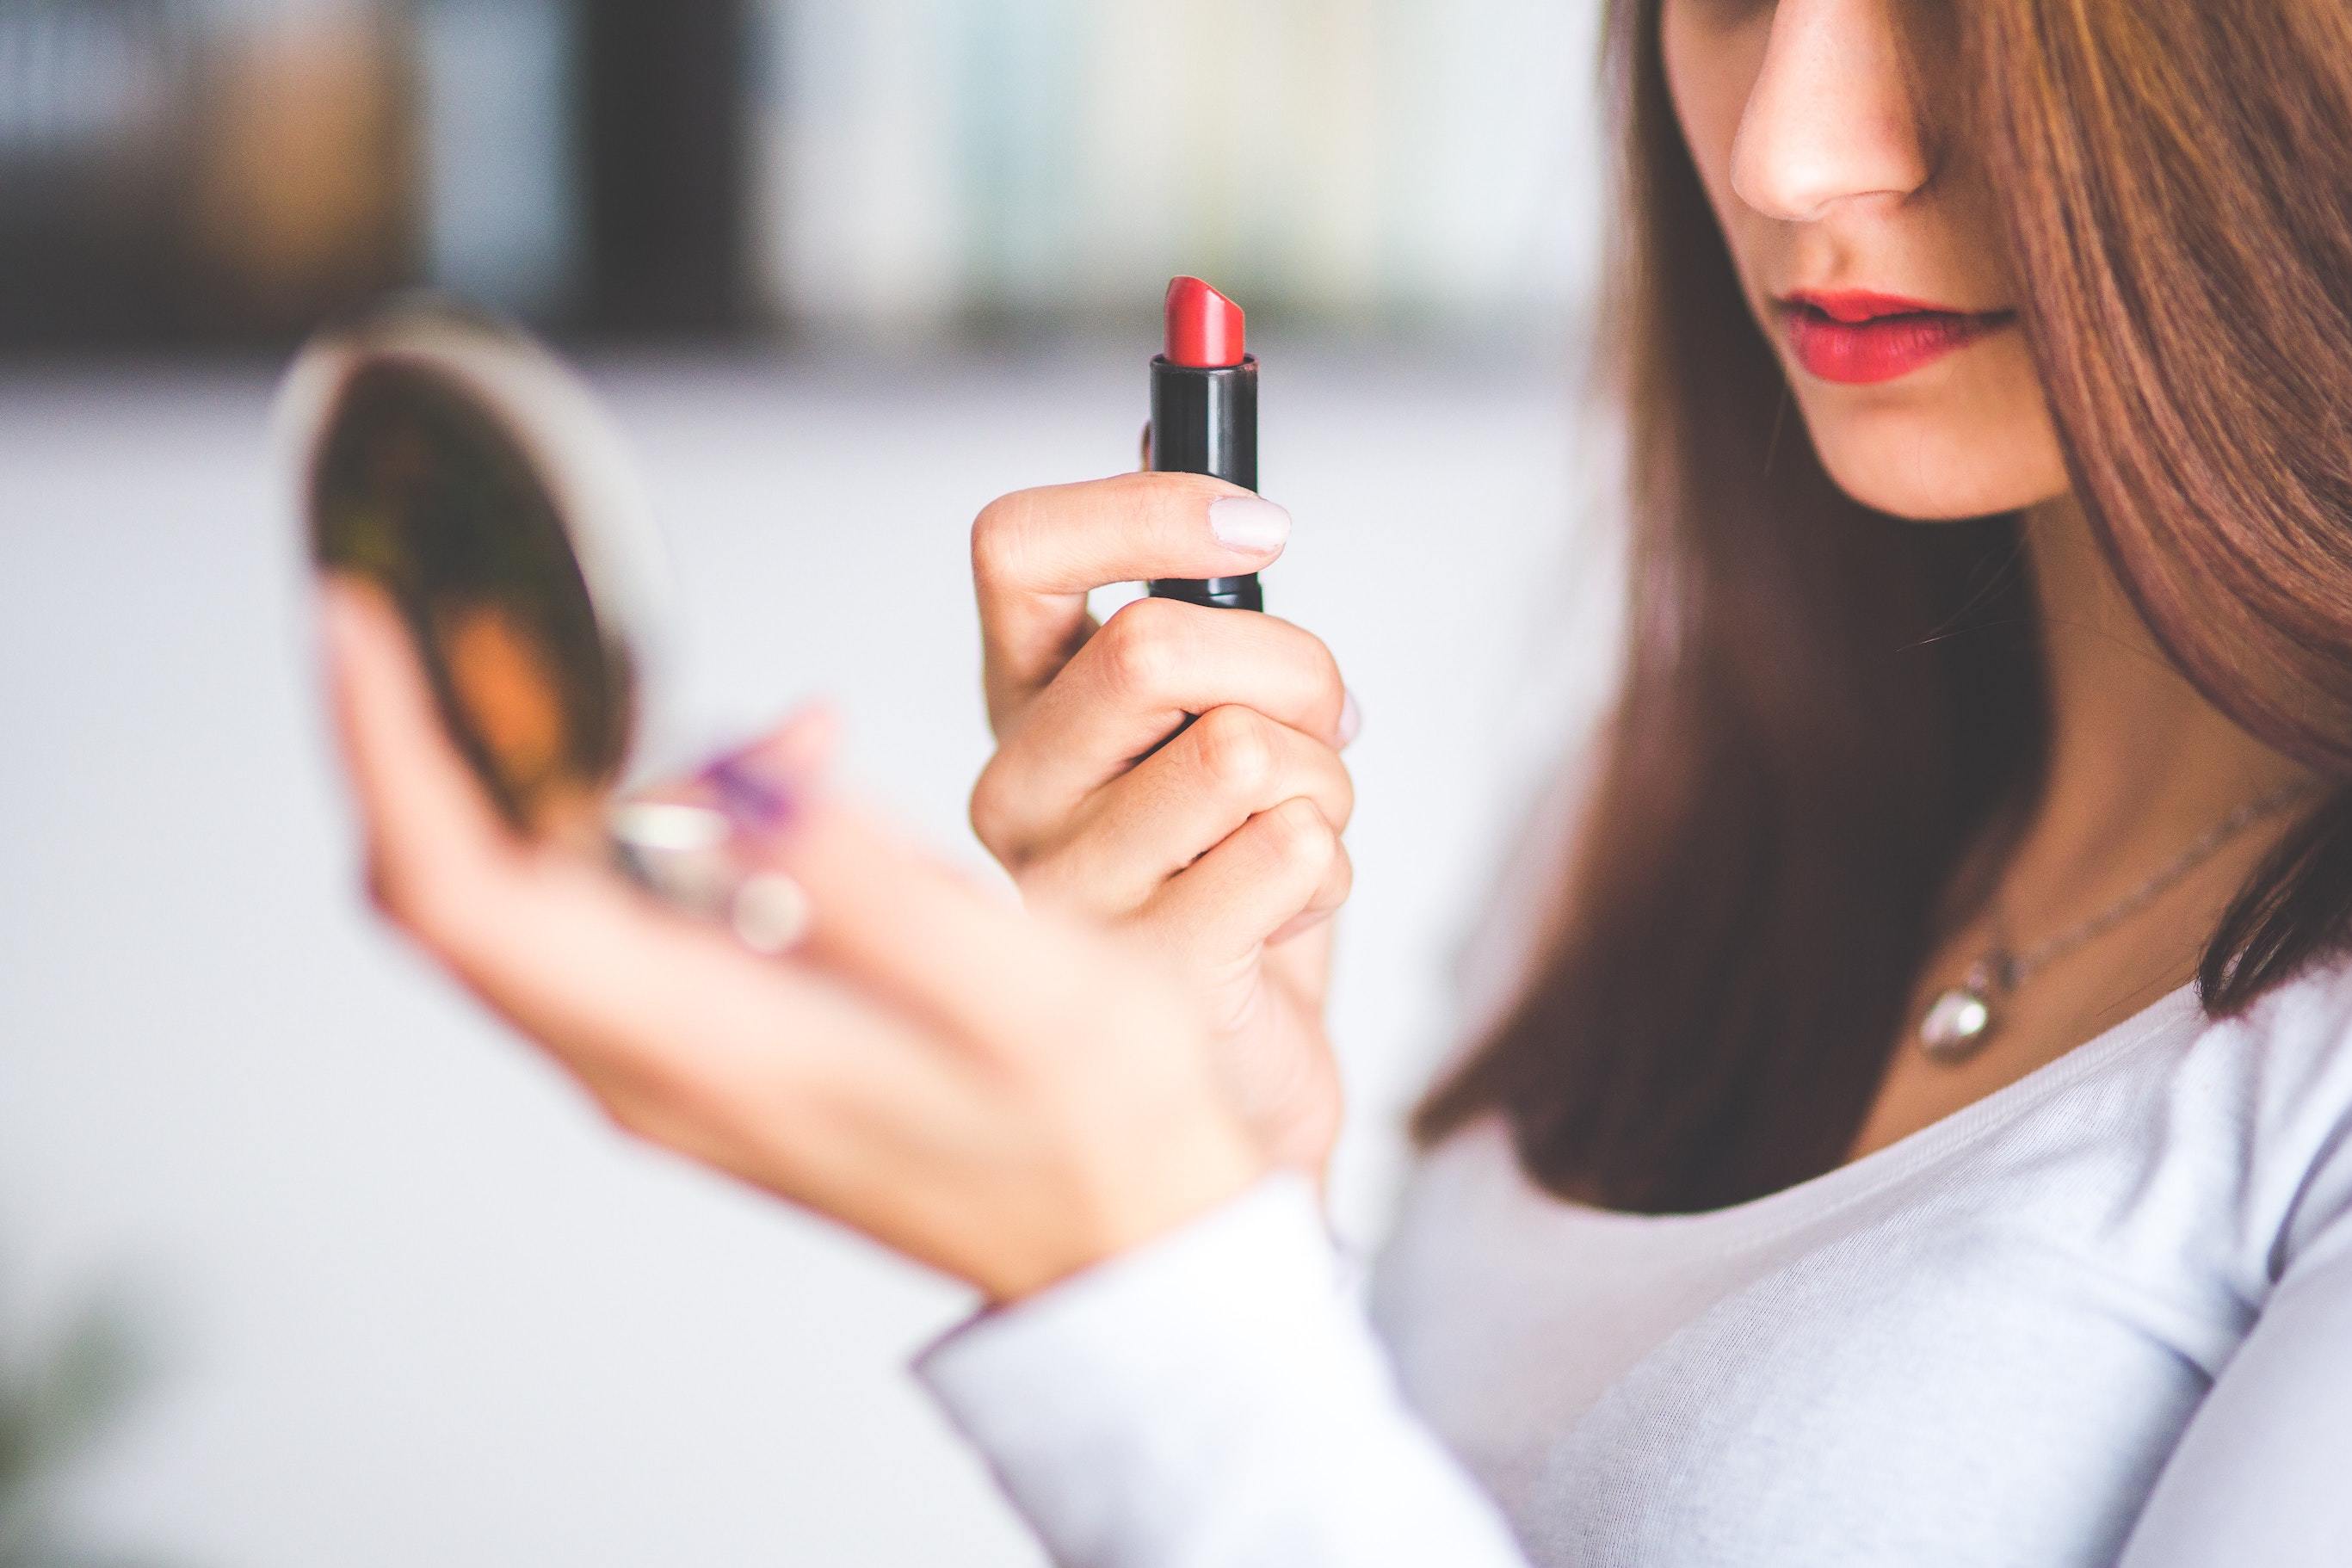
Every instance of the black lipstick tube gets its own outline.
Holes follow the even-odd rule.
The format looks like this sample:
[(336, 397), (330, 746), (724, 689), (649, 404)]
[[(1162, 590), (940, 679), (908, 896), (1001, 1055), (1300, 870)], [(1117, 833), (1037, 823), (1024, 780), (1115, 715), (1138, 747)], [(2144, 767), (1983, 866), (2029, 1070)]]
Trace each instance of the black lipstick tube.
[[(1246, 353), (1237, 365), (1203, 368), (1174, 363), (1162, 353), (1151, 364), (1150, 467), (1153, 471), (1197, 473), (1217, 478), (1255, 492), (1257, 488), (1257, 361)], [(1148, 584), (1149, 595), (1214, 607), (1262, 610), (1263, 597), (1257, 574), (1202, 580), (1155, 579)]]

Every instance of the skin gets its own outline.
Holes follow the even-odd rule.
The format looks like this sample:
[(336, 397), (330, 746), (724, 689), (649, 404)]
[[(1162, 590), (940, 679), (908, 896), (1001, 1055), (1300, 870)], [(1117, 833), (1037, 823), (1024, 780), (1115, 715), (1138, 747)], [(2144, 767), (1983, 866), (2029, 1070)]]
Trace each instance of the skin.
[[(798, 804), (780, 821), (737, 823), (738, 857), (800, 881), (815, 912), (806, 940), (782, 960), (752, 955), (718, 929), (660, 907), (574, 853), (509, 834), (439, 732), (423, 677), (390, 609), (367, 589), (330, 583), (322, 607), (339, 735), (360, 808), (375, 902), (459, 981), (569, 1069), (620, 1127), (836, 1220), (1007, 1301), (1142, 1243), (1236, 1194), (1277, 1163), (1321, 1171), (1339, 1120), (1339, 1095), (1322, 1023), (1331, 914), (1348, 895), (1348, 696), (1328, 650), (1276, 617), (1144, 601), (1097, 625), (1085, 595), (1109, 584), (1259, 571), (1281, 552), (1220, 543), (1212, 510), (1231, 488), (1190, 476), (1139, 474), (1017, 493), (990, 504), (971, 533), (990, 716), (1000, 743), (971, 798), (973, 826), (1018, 882), (1025, 910), (1010, 909), (903, 841), (824, 785), (822, 721), (796, 720), (741, 758)], [(2014, 509), (2026, 513), (2049, 653), (2054, 758), (2048, 789), (1997, 884), (2018, 941), (2028, 944), (2123, 898), (2236, 805), (2296, 776), (2169, 671), (2090, 541), (2024, 346), (2012, 329), (1895, 381), (1864, 388), (1822, 384), (1788, 361), (1796, 404), (1834, 479), (1863, 501), (1918, 524)], [(1882, 289), (1974, 310), (2011, 304), (2015, 285), (1990, 262), (1991, 197), (1966, 153), (1906, 89), (1887, 0), (1666, 0), (1664, 42), (1676, 109), (1761, 324), (1780, 342), (1773, 298), (1795, 287)], [(1859, 1156), (2026, 1074), (2189, 975), (2201, 936), (2270, 834), (2254, 831), (2112, 932), (2048, 969), (2010, 1003), (2000, 1035), (1964, 1067), (1940, 1067), (1895, 1040)], [(1918, 1005), (1962, 974), (1992, 937), (1983, 921), (1955, 934), (1919, 976)]]
[[(2026, 948), (2126, 898), (2237, 805), (2298, 779), (2302, 771), (2236, 728), (2169, 668), (2099, 552), (2070, 486), (2053, 425), (2021, 332), (2013, 324), (1893, 382), (1851, 386), (1812, 377), (1791, 353), (1776, 300), (1799, 289), (1873, 290), (1969, 311), (2013, 309), (2018, 286), (1999, 261), (1995, 195), (1941, 102), (1915, 99), (1888, 0), (1665, 0), (1661, 20), (1665, 67), (1678, 118), (1759, 325), (1779, 348), (1797, 406), (1832, 478), (1853, 498), (1895, 517), (1926, 523), (2019, 510), (2024, 514), (2047, 649), (2053, 731), (2048, 789), (1998, 880), (1993, 912), (1955, 933), (1927, 966), (1915, 993), (1913, 1018), (1996, 942), (1995, 919), (2004, 916), (2013, 942)], [(2037, 974), (2003, 1006), (2000, 1031), (1963, 1066), (1937, 1065), (1899, 1039), (1853, 1153), (1880, 1148), (2042, 1065), (2192, 976), (2206, 933), (2284, 819), (2251, 829), (2147, 910)]]

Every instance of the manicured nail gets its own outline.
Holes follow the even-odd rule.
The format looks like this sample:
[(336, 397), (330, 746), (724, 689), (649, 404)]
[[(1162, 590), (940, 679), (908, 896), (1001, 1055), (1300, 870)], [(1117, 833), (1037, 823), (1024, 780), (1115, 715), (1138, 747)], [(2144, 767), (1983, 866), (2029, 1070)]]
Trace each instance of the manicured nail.
[(758, 764), (746, 751), (721, 757), (705, 767), (698, 777), (713, 791), (716, 805), (740, 828), (769, 836), (786, 827), (796, 815), (797, 800), (788, 784)]
[(1361, 728), (1361, 714), (1357, 700), (1351, 689), (1343, 691), (1343, 704), (1338, 723), (1337, 745), (1343, 749), (1354, 740)]
[(1265, 553), (1279, 549), (1286, 540), (1292, 523), (1288, 512), (1278, 505), (1257, 496), (1224, 496), (1210, 503), (1208, 517), (1212, 531), (1219, 542), (1231, 549), (1254, 553)]

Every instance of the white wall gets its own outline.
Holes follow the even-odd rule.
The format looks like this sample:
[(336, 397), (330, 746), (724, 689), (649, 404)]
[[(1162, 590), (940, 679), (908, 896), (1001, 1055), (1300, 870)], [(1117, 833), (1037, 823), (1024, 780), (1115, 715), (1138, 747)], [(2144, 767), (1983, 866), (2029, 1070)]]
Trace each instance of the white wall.
[[(127, 1280), (159, 1333), (166, 1368), (73, 1491), (85, 1534), (242, 1567), (1025, 1563), (1034, 1552), (899, 1371), (907, 1354), (961, 1312), (959, 1294), (823, 1226), (618, 1141), (568, 1088), (363, 918), (318, 719), (299, 572), (263, 464), (261, 376), (113, 371), (0, 378), (0, 1349), (21, 1350), (89, 1287)], [(1359, 1102), (1337, 1185), (1346, 1228), (1373, 1234), (1397, 1167), (1393, 1112), (1449, 1037), (1451, 952), (1548, 735), (1597, 689), (1612, 575), (1577, 520), (1590, 503), (1561, 376), (1352, 361), (1276, 342), (1266, 347), (1265, 489), (1297, 514), (1295, 548), (1267, 581), (1271, 605), (1328, 637), (1362, 700), (1357, 896), (1343, 927), (1336, 1025)], [(963, 552), (969, 517), (998, 490), (1127, 467), (1141, 411), (1143, 350), (913, 375), (852, 366), (610, 365), (603, 374), (665, 502), (691, 625), (679, 687), (711, 733), (822, 689), (849, 715), (852, 771), (950, 852), (977, 858), (961, 821), (964, 792), (986, 752)]]

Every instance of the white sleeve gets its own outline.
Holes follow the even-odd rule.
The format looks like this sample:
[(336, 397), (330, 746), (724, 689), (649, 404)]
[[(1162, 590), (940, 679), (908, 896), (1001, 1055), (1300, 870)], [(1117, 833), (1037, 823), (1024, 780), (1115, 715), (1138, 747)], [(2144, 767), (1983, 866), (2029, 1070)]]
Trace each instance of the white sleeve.
[(1382, 1350), (1340, 1284), (1337, 1258), (1307, 1180), (1285, 1172), (1171, 1234), (956, 1330), (918, 1359), (917, 1372), (951, 1419), (978, 1448), (1057, 1562), (1085, 1568), (1527, 1568), (1501, 1514), (1402, 1402)]
[(2261, 1563), (2265, 1568), (2336, 1568), (2352, 1560), (2352, 1141), (2346, 1141), (2314, 1173), (2301, 1193), (2291, 1249), (2258, 1318), (2195, 1414), (2160, 1475), (2123, 1554), (2119, 1568), (2204, 1568), (2221, 1563)]

